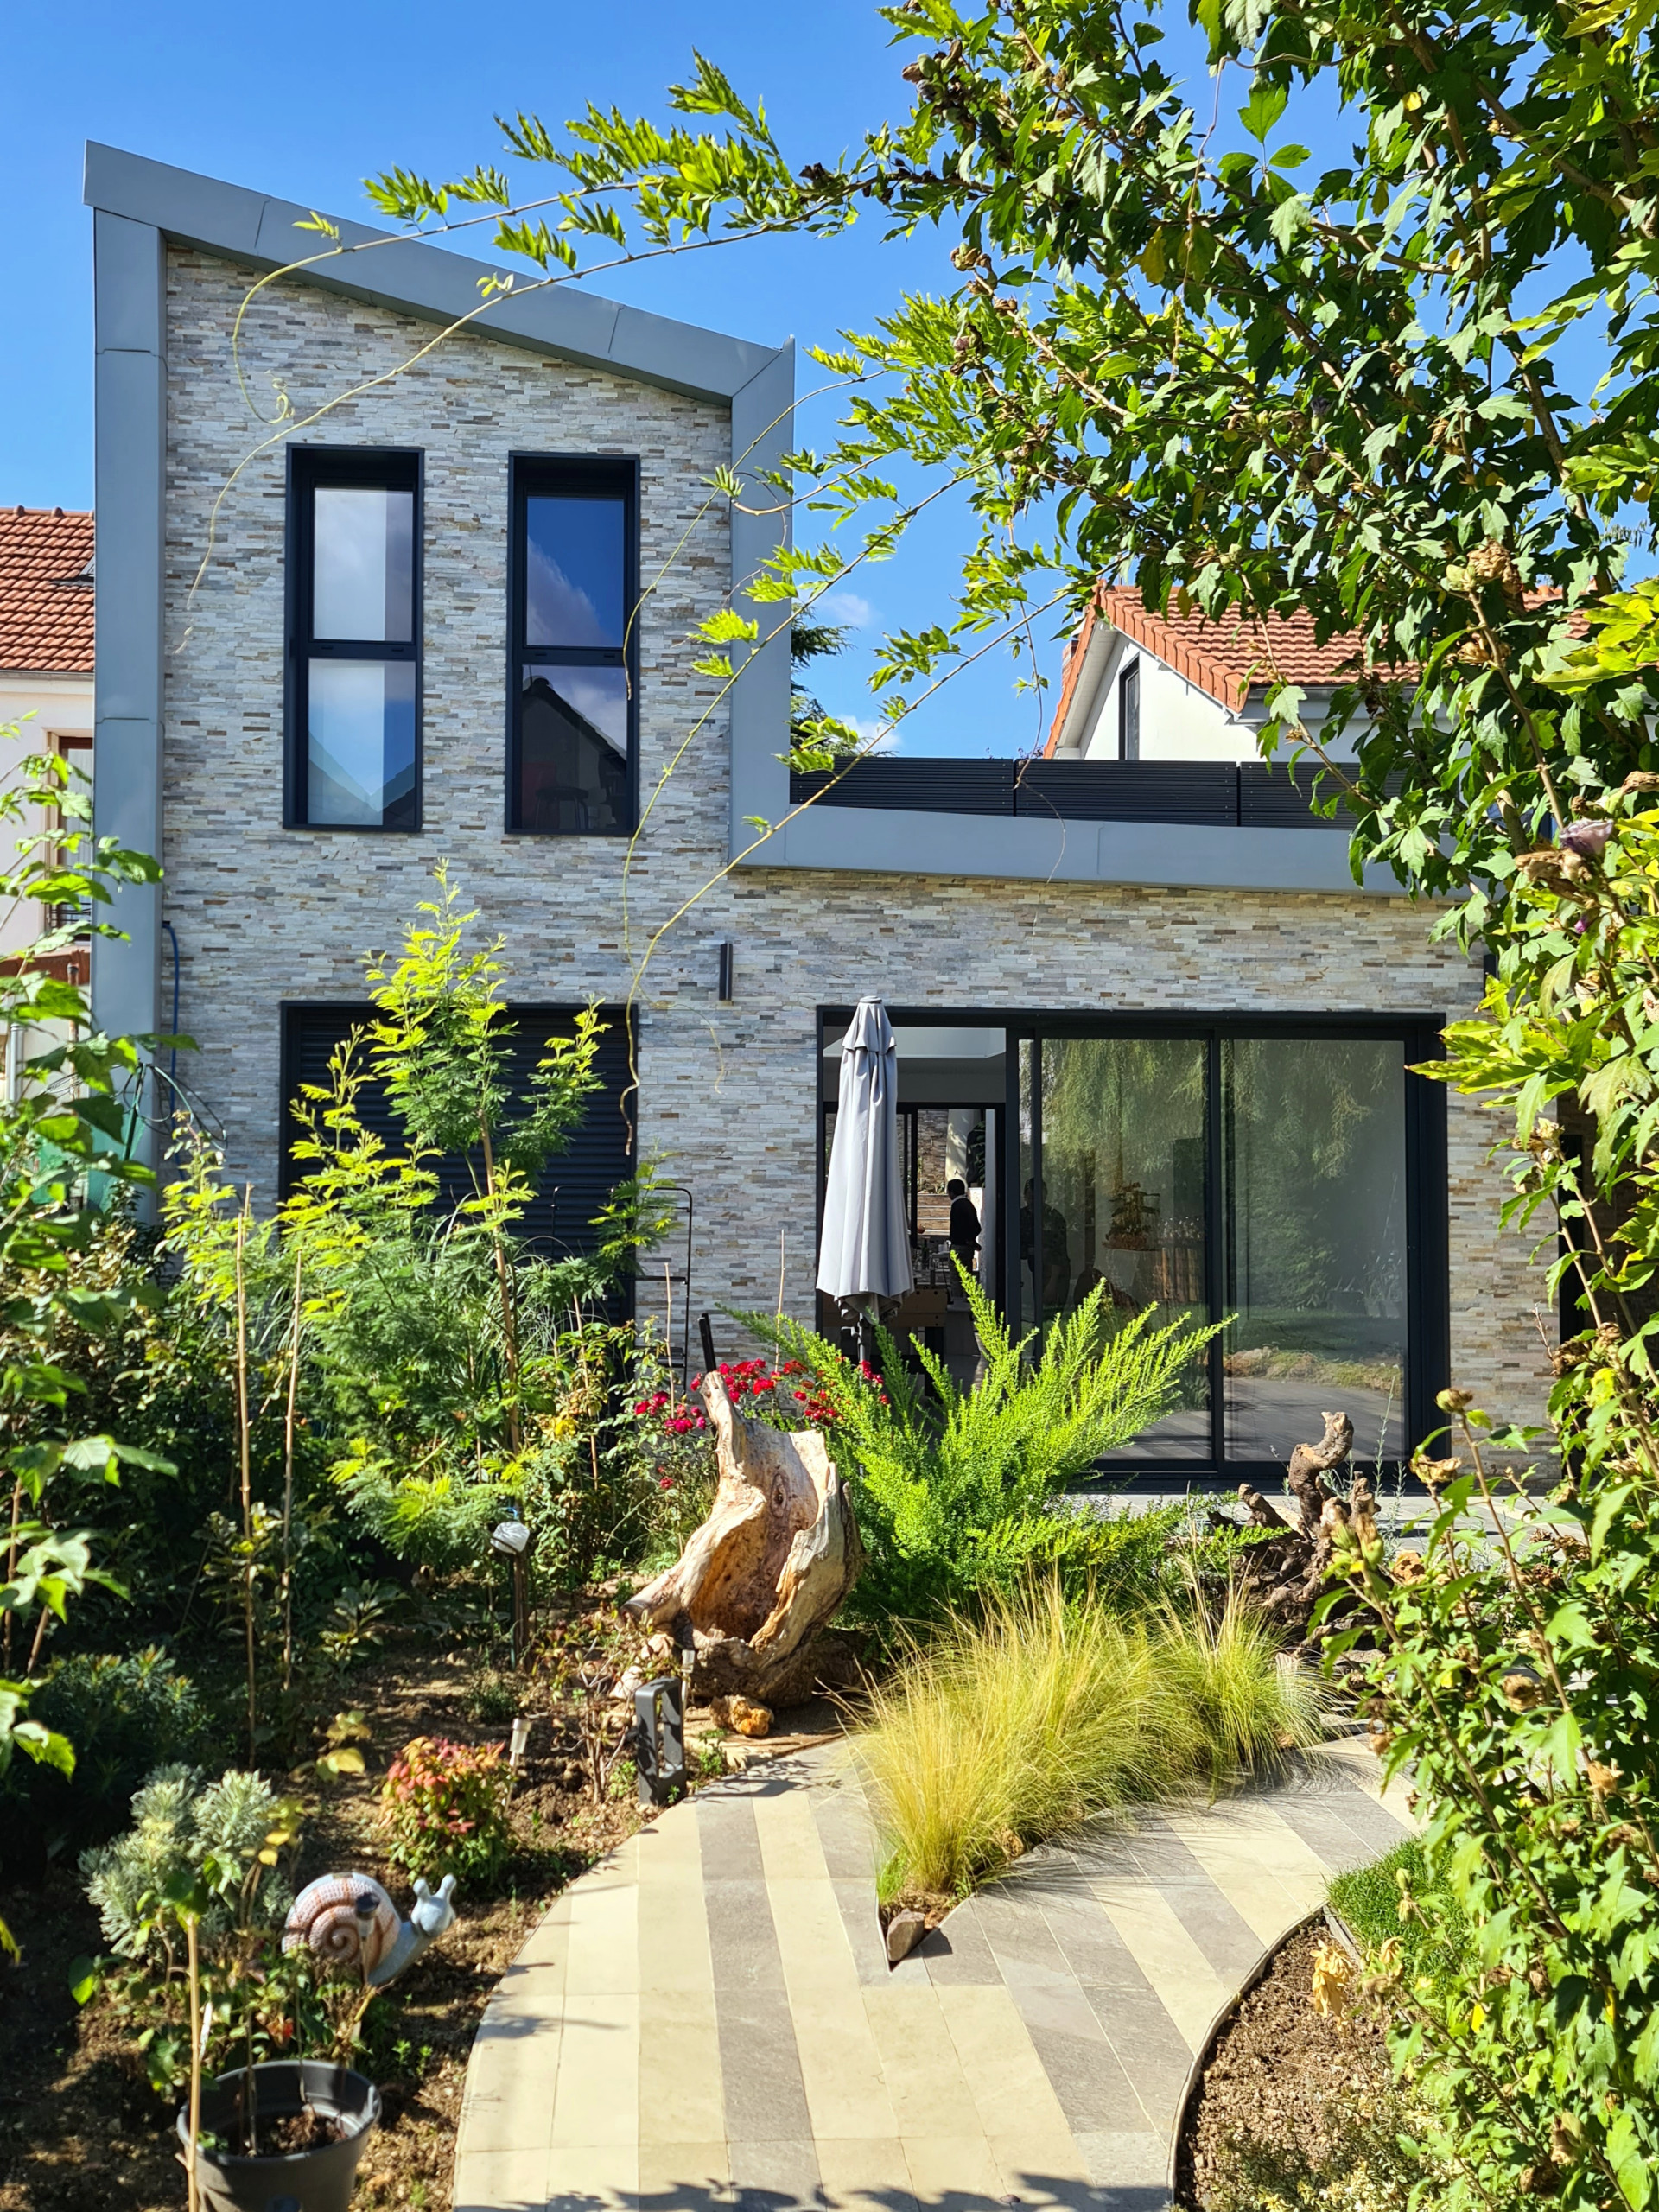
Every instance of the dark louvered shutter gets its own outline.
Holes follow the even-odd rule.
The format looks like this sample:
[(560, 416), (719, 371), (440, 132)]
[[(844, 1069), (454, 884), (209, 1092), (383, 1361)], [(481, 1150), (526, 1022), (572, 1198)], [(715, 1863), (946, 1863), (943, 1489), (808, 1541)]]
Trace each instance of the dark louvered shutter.
[[(568, 1148), (550, 1160), (521, 1230), (522, 1243), (538, 1256), (556, 1257), (590, 1251), (597, 1240), (591, 1224), (616, 1184), (633, 1173), (635, 1155), (627, 1016), (624, 1008), (602, 1008), (607, 1026), (594, 1063), (603, 1087), (594, 1095)], [(298, 1177), (290, 1148), (296, 1129), (290, 1107), (304, 1084), (327, 1085), (330, 1057), (353, 1029), (372, 1019), (375, 1009), (363, 1002), (284, 1006), (283, 1065), (284, 1138), (279, 1187), (286, 1198)], [(567, 1007), (516, 1007), (511, 1009), (513, 1026), (512, 1075), (515, 1096), (522, 1099), (548, 1039), (575, 1034), (575, 1011)], [(369, 1085), (359, 1096), (363, 1124), (391, 1145), (403, 1142), (402, 1129), (380, 1085)], [(442, 1204), (451, 1208), (473, 1191), (472, 1171), (482, 1170), (476, 1154), (470, 1162), (456, 1157), (440, 1165)]]

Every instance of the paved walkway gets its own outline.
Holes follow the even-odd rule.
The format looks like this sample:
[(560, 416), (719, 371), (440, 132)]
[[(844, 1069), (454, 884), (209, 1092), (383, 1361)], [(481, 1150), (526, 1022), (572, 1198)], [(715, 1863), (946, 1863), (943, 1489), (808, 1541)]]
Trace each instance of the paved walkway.
[(1383, 1800), (1372, 1754), (1354, 1741), (1334, 1746), (1283, 1783), (1090, 1830), (1024, 1860), (1014, 1877), (971, 1899), (893, 1972), (887, 1969), (876, 1916), (870, 1823), (842, 1745), (748, 1771), (671, 1808), (557, 1898), (491, 1999), (473, 2053), (457, 2145), (455, 2212), (702, 2212), (717, 2203), (748, 2211), (925, 2212), (1013, 2205), (1150, 2212), (1166, 2204), (1172, 2130), (1185, 2076), (1213, 2022), (1265, 1949), (1324, 1898), (1328, 1874), (1380, 1855), (1407, 1831), (1404, 1807)]

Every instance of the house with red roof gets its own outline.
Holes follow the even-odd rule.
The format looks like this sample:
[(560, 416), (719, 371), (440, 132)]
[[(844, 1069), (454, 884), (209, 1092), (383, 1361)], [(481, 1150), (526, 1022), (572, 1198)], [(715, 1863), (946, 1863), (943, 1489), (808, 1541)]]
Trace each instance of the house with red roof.
[[(93, 517), (89, 512), (0, 507), (0, 728), (18, 724), (16, 737), (0, 735), (0, 778), (8, 777), (18, 758), (29, 752), (67, 753), (90, 774), (94, 729), (93, 635)], [(0, 957), (31, 940), (45, 925), (38, 910), (31, 913), (0, 913)]]
[[(1246, 618), (1234, 612), (1215, 620), (1173, 603), (1161, 613), (1148, 607), (1133, 587), (1103, 585), (1065, 655), (1059, 696), (1043, 756), (1049, 760), (1089, 761), (1170, 761), (1257, 763), (1269, 689), (1288, 683), (1303, 693), (1300, 718), (1312, 734), (1322, 728), (1335, 690), (1366, 673), (1361, 641), (1350, 634), (1320, 641), (1310, 615)], [(1332, 757), (1352, 756), (1351, 728), (1332, 737)]]

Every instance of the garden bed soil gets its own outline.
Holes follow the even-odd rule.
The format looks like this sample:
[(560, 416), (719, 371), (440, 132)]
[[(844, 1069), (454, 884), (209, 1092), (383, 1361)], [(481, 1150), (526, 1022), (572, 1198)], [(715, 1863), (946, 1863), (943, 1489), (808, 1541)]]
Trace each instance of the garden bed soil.
[(1317, 1923), (1289, 1937), (1261, 1981), (1243, 1997), (1217, 2037), (1189, 2103), (1177, 2152), (1177, 2201), (1188, 2212), (1207, 2212), (1239, 2202), (1237, 2152), (1242, 2145), (1266, 2156), (1288, 2173), (1313, 2177), (1340, 2159), (1347, 2122), (1357, 2111), (1371, 2110), (1390, 2095), (1393, 2078), (1380, 2017), (1360, 2008), (1333, 2018), (1318, 2012), (1311, 2000), (1315, 1954), (1333, 1939)]
[[(39, 1890), (8, 1896), (3, 1911), (22, 1952), (20, 1964), (0, 1961), (0, 2212), (176, 2212), (185, 2198), (175, 2125), (180, 2099), (158, 2100), (149, 2089), (127, 2025), (98, 1997), (79, 2012), (69, 1992), (71, 1962), (102, 1948), (100, 1931), (72, 1866), (55, 1865)], [(381, 2088), (382, 2115), (363, 2157), (357, 2200), (365, 2205), (407, 2205), (435, 2212), (449, 2204), (454, 2136), (470, 2047), (487, 1997), (554, 1895), (639, 1825), (630, 1770), (595, 1807), (544, 1719), (537, 1724), (512, 1795), (513, 1859), (489, 1897), (460, 1891), (458, 1922), (369, 2011), (365, 2049), (352, 2062)], [(339, 1692), (339, 1704), (361, 1712), (371, 1732), (365, 1775), (328, 1783), (306, 1836), (298, 1880), (331, 1871), (364, 1871), (383, 1882), (406, 1913), (411, 1885), (385, 1863), (373, 1833), (376, 1794), (386, 1767), (411, 1736), (435, 1733), (471, 1744), (503, 1741), (505, 1726), (480, 1725), (469, 1713), (470, 1662), (417, 1653), (407, 1646), (360, 1666)]]
[(307, 2107), (300, 2112), (259, 2119), (256, 2124), (254, 2146), (251, 2153), (241, 2133), (242, 2123), (238, 2118), (236, 2134), (219, 2148), (225, 2156), (279, 2157), (328, 2146), (344, 2138), (346, 2126), (340, 2118)]

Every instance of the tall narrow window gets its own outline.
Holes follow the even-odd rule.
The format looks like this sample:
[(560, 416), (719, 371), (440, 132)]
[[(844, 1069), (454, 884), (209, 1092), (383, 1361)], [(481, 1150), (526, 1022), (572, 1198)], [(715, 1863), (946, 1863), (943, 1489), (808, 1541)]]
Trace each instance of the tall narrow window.
[(289, 447), (289, 507), (288, 817), (292, 825), (413, 831), (420, 828), (420, 454)]
[(517, 460), (513, 470), (508, 829), (531, 835), (628, 834), (635, 821), (637, 524), (637, 468), (632, 462)]
[(1119, 677), (1118, 686), (1120, 758), (1125, 760), (1138, 760), (1140, 757), (1140, 689), (1138, 657), (1125, 667)]

